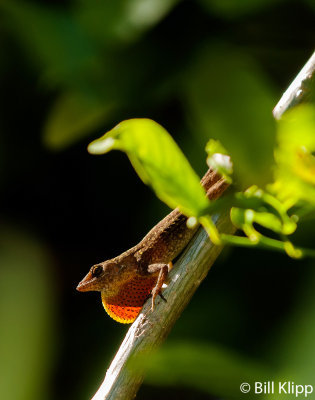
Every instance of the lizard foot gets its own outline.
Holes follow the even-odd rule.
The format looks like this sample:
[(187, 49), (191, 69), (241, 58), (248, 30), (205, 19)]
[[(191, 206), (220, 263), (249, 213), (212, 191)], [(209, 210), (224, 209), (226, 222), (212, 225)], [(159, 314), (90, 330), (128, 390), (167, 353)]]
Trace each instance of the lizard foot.
[(153, 273), (153, 270), (159, 270), (159, 274), (156, 285), (155, 286), (152, 290), (151, 295), (152, 293), (152, 302), (151, 309), (153, 312), (154, 308), (155, 300), (158, 295), (165, 301), (166, 301), (165, 297), (163, 296), (161, 292), (164, 281), (165, 282), (169, 269), (169, 265), (165, 264), (154, 264), (150, 266), (150, 269)]

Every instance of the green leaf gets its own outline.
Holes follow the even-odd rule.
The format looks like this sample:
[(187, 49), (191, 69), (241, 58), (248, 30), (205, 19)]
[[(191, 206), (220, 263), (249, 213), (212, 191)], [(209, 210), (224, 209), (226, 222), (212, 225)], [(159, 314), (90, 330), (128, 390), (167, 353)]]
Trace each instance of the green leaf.
[[(236, 193), (237, 204), (241, 207), (232, 207), (230, 214), (232, 222), (236, 227), (241, 229), (253, 240), (269, 239), (265, 238), (254, 229), (253, 224), (256, 223), (281, 235), (288, 235), (295, 232), (297, 225), (297, 217), (294, 215), (290, 217), (287, 213), (287, 210), (281, 202), (277, 198), (255, 186), (252, 186), (243, 193)], [(258, 200), (256, 205), (254, 200)], [(286, 246), (292, 246), (290, 244)]]
[(247, 56), (232, 48), (220, 46), (204, 48), (201, 55), (187, 75), (185, 83), (186, 89), (187, 116), (192, 125), (192, 130), (201, 137), (203, 142), (211, 138), (218, 139), (227, 150), (233, 161), (235, 178), (243, 189), (255, 183), (262, 187), (272, 179), (273, 153), (275, 138), (275, 124), (273, 120), (271, 111), (275, 102), (267, 80), (253, 61)]
[(251, 241), (257, 243), (260, 239), (261, 235), (259, 233), (253, 226), (254, 219), (255, 213), (253, 210), (249, 209), (241, 209), (233, 207), (232, 207), (230, 211), (230, 217), (232, 222), (235, 226), (235, 227), (243, 230), (250, 240)]
[(245, 224), (245, 210), (236, 207), (232, 207), (230, 213), (230, 217), (232, 222), (236, 228), (241, 229), (242, 229)]
[(314, 206), (315, 204), (315, 159), (314, 155), (315, 149), (315, 105), (305, 104), (296, 107), (288, 111), (278, 123), (278, 131), (277, 135), (278, 145), (275, 152), (276, 165), (275, 174), (275, 183), (270, 186), (270, 190), (274, 191), (282, 201), (289, 200), (293, 204), (301, 200), (308, 202)]
[(122, 122), (99, 139), (92, 142), (88, 148), (89, 152), (93, 154), (103, 154), (113, 149), (125, 151), (136, 171), (145, 184), (149, 184), (154, 190), (157, 196), (172, 208), (179, 207), (182, 212), (190, 216), (201, 216), (209, 204), (209, 200), (206, 198), (205, 193), (199, 182), (199, 178), (175, 142), (165, 129), (157, 123), (149, 119), (131, 119)]
[(250, 199), (258, 199), (263, 202), (255, 209), (260, 212), (263, 211), (266, 207), (270, 207), (274, 210), (273, 212), (278, 214), (281, 219), (282, 227), (282, 233), (285, 235), (292, 234), (296, 229), (296, 223), (297, 221), (296, 216), (289, 216), (287, 212), (290, 207), (288, 207), (280, 201), (276, 197), (261, 189), (254, 185), (246, 190), (244, 194), (245, 198)]
[(232, 222), (236, 227), (244, 230), (245, 231), (252, 228), (253, 223), (256, 223), (266, 228), (271, 230), (276, 233), (286, 235), (291, 234), (295, 231), (296, 227), (296, 223), (291, 219), (289, 217), (284, 221), (278, 216), (271, 212), (261, 211), (256, 211), (252, 209), (243, 209), (235, 207), (232, 207), (230, 215)]
[(254, 222), (258, 223), (260, 225), (277, 233), (283, 233), (283, 227), (281, 221), (278, 217), (271, 213), (267, 212), (255, 212), (254, 215)]

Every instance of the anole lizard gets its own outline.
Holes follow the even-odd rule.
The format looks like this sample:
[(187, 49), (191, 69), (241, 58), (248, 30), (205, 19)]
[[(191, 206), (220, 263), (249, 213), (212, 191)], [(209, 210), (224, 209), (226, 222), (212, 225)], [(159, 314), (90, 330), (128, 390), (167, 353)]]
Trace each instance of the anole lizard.
[[(198, 226), (191, 229), (187, 227), (187, 217), (180, 213), (178, 209), (175, 209), (156, 225), (149, 232), (138, 244), (120, 255), (114, 258), (92, 266), (89, 272), (77, 286), (77, 290), (82, 292), (89, 291), (100, 291), (104, 308), (111, 317), (120, 323), (132, 323), (136, 318), (146, 300), (152, 295), (152, 311), (157, 294), (165, 300), (161, 293), (162, 286), (172, 265), (172, 261), (186, 246), (197, 230)], [(210, 199), (218, 198), (228, 186), (225, 180), (217, 173), (209, 169), (202, 179), (201, 183)]]

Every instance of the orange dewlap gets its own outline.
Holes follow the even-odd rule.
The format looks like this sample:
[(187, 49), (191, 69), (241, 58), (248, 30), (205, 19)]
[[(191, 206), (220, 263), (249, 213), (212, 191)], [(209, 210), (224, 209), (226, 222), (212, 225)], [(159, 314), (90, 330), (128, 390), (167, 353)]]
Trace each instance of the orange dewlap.
[(141, 310), (144, 303), (150, 295), (152, 290), (155, 285), (157, 280), (157, 276), (142, 277), (136, 276), (121, 287), (119, 293), (115, 296), (107, 299), (104, 292), (102, 292), (102, 302), (105, 309), (109, 316), (118, 322), (123, 323), (131, 323), (135, 321)]

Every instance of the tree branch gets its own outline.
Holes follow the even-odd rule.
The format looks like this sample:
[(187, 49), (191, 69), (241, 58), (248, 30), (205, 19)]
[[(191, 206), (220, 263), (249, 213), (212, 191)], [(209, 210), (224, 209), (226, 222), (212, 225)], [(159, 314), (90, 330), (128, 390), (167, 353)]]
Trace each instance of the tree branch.
[[(170, 283), (163, 293), (167, 299), (166, 303), (158, 299), (154, 312), (151, 312), (151, 302), (147, 301), (137, 319), (130, 328), (113, 361), (107, 372), (104, 380), (92, 400), (126, 400), (134, 398), (143, 379), (144, 372), (138, 369), (128, 368), (130, 361), (138, 355), (150, 352), (155, 349), (164, 341), (201, 282), (206, 276), (209, 270), (223, 248), (215, 246), (210, 241), (204, 230), (200, 228), (172, 270), (169, 275)], [(309, 88), (315, 69), (315, 52), (284, 94), (273, 111), (274, 117), (278, 120), (286, 110), (305, 99), (309, 92)], [(236, 230), (232, 225), (228, 216), (221, 214), (212, 218), (219, 230), (228, 233), (232, 233)]]
[[(199, 285), (206, 276), (209, 270), (223, 248), (212, 244), (204, 230), (200, 228), (172, 270), (169, 275), (170, 281), (163, 293), (168, 302), (157, 300), (155, 310), (151, 312), (151, 302), (147, 301), (140, 315), (130, 328), (122, 344), (106, 374), (105, 379), (92, 400), (126, 400), (134, 398), (143, 378), (141, 371), (128, 368), (128, 361), (140, 354), (150, 352), (156, 348), (164, 341), (178, 318), (181, 314)], [(228, 215), (214, 217), (214, 222), (220, 231), (232, 233), (235, 229), (231, 224)]]
[(312, 82), (314, 77), (315, 65), (315, 51), (302, 69), (282, 96), (280, 100), (273, 110), (273, 114), (276, 119), (280, 119), (285, 111), (303, 101), (308, 99), (312, 86)]

